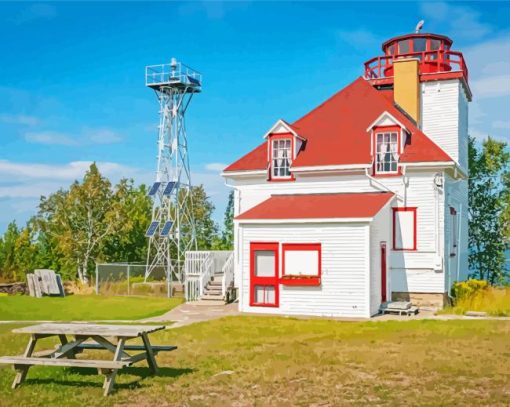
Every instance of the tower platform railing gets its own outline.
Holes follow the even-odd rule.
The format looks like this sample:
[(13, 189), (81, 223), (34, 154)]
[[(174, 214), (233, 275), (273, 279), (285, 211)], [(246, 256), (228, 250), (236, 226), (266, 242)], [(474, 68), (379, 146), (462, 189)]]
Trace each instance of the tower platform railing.
[(146, 66), (145, 73), (145, 85), (152, 88), (171, 87), (182, 87), (187, 89), (191, 92), (200, 92), (202, 83), (202, 75), (198, 72), (180, 62), (170, 62), (172, 63)]
[(457, 51), (445, 50), (436, 50), (393, 55), (386, 55), (375, 57), (364, 63), (364, 77), (368, 80), (381, 80), (393, 78), (393, 64), (395, 60), (407, 58), (417, 58), (420, 62), (420, 74), (436, 74), (455, 72), (461, 73), (464, 79), (468, 82), (468, 69), (462, 53)]

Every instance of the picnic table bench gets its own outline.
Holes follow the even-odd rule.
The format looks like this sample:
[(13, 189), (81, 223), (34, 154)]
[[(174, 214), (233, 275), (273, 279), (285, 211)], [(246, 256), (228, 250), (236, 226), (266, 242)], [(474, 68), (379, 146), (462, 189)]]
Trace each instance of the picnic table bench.
[[(29, 368), (35, 365), (86, 368), (96, 368), (99, 374), (104, 374), (105, 378), (103, 386), (105, 396), (111, 393), (118, 370), (143, 360), (147, 360), (149, 367), (154, 374), (158, 374), (158, 368), (155, 357), (160, 351), (171, 351), (178, 348), (174, 346), (164, 346), (152, 345), (149, 340), (149, 334), (163, 329), (166, 326), (126, 325), (106, 325), (82, 323), (45, 323), (12, 330), (16, 333), (23, 333), (31, 335), (24, 354), (20, 356), (6, 356), (0, 357), (0, 363), (13, 365), (16, 375), (12, 385), (13, 390), (25, 380)], [(85, 350), (107, 350), (113, 353), (113, 360), (106, 360), (76, 359), (76, 355)], [(55, 349), (34, 353), (36, 343), (39, 339), (56, 336), (60, 339), (60, 344)], [(141, 337), (143, 345), (135, 345), (127, 344), (125, 342)], [(140, 351), (136, 354), (128, 354), (127, 351)], [(70, 341), (68, 337), (74, 337)], [(113, 338), (113, 342), (107, 338)]]

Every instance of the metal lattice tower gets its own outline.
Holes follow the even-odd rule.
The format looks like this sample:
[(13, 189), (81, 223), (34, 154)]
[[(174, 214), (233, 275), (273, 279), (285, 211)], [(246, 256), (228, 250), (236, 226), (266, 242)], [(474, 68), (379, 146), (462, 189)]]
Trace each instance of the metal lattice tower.
[(185, 123), (185, 113), (193, 95), (201, 91), (202, 75), (172, 58), (170, 64), (147, 66), (145, 74), (146, 86), (154, 90), (158, 99), (160, 112), (156, 179), (148, 194), (153, 198), (152, 223), (145, 234), (149, 239), (145, 280), (157, 270), (166, 272), (168, 284), (175, 279), (181, 282), (181, 274), (185, 252), (189, 250), (196, 250), (196, 239), (192, 197), (190, 169), (188, 155), (188, 147)]

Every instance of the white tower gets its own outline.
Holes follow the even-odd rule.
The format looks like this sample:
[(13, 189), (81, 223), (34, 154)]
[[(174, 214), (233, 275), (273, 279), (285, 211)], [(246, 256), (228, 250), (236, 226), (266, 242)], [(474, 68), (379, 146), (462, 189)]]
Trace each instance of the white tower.
[(193, 95), (201, 91), (202, 75), (172, 58), (170, 64), (147, 66), (145, 74), (146, 85), (154, 90), (158, 99), (160, 108), (160, 114), (156, 178), (148, 194), (153, 200), (152, 221), (146, 233), (149, 240), (145, 281), (151, 274), (165, 274), (168, 285), (175, 279), (181, 282), (183, 256), (187, 250), (196, 250), (196, 243), (187, 137), (185, 125), (185, 113)]

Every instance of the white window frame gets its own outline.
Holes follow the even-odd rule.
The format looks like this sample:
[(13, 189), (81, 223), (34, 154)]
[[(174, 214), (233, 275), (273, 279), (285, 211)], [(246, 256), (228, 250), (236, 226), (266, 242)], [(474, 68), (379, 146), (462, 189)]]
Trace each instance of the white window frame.
[[(394, 129), (385, 130), (381, 129), (374, 132), (374, 170), (375, 174), (398, 174), (399, 170), (398, 166), (400, 155), (400, 138), (401, 134), (400, 130)], [(391, 150), (384, 152), (380, 151), (379, 146), (388, 143), (387, 146)], [(387, 163), (386, 158), (387, 153), (390, 157), (389, 163), (390, 170), (383, 170)], [(388, 137), (388, 141), (382, 140), (379, 142), (380, 137), (384, 138), (386, 136)], [(396, 140), (392, 140), (394, 134)], [(394, 171), (391, 167), (394, 163)]]
[[(293, 154), (292, 150), (293, 146), (292, 137), (286, 138), (275, 138), (271, 140), (271, 179), (288, 179), (292, 177), (290, 170), (292, 164)], [(280, 166), (276, 164), (279, 159), (283, 160), (287, 160), (288, 165), (284, 166), (285, 165)], [(280, 169), (287, 169), (284, 175), (280, 175)], [(287, 157), (283, 157), (283, 153), (288, 149)], [(284, 145), (287, 141), (289, 144), (288, 148)], [(278, 146), (283, 142), (283, 147)], [(282, 157), (279, 156), (281, 150), (282, 152)]]

